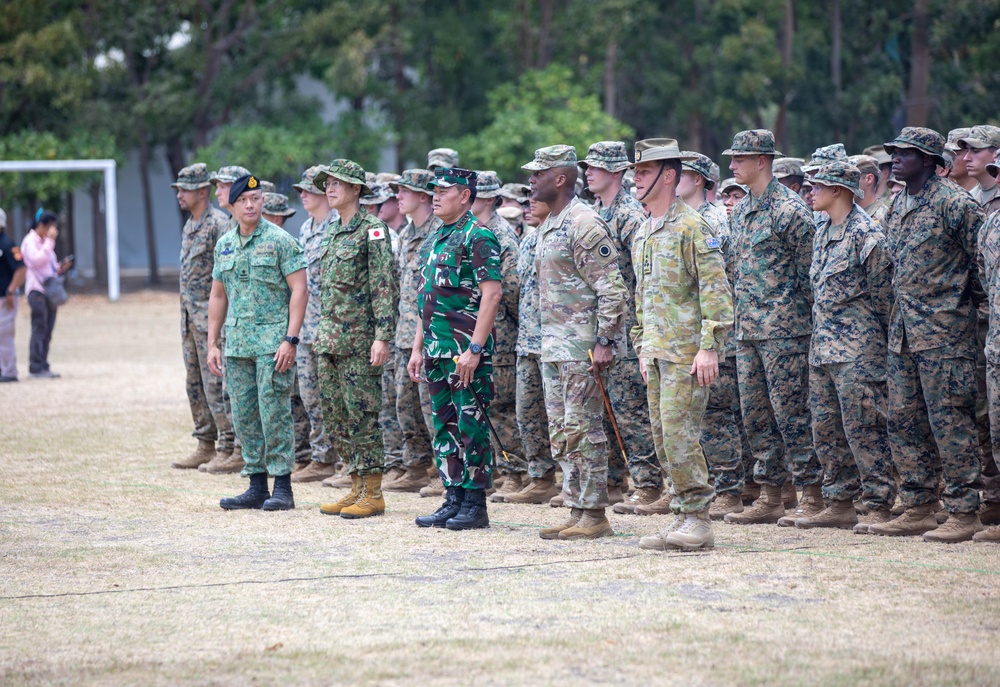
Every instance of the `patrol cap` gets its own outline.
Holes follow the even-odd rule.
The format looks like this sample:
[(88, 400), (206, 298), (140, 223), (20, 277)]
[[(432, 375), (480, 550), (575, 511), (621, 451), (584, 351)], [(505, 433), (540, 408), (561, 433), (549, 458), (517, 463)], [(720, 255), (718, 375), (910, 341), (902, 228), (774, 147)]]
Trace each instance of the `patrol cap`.
[(239, 196), (247, 192), (260, 191), (260, 180), (255, 176), (249, 173), (240, 177), (233, 182), (229, 192), (229, 204), (234, 205)]
[(359, 199), (362, 205), (380, 205), (390, 199), (396, 197), (387, 183), (377, 183), (372, 186), (372, 193)]
[(260, 189), (265, 193), (276, 193), (277, 191), (276, 187), (274, 183), (266, 180), (260, 180)]
[(395, 173), (385, 172), (381, 172), (375, 175), (375, 182), (381, 184), (388, 184), (399, 179), (400, 175)]
[[(286, 195), (274, 192), (264, 192), (263, 198), (264, 202), (263, 209), (264, 214), (274, 215), (286, 217), (290, 217), (296, 213), (295, 209), (289, 207), (288, 202), (288, 198)], [(260, 185), (263, 189), (264, 182)]]
[(585, 158), (577, 163), (584, 171), (589, 165), (614, 173), (623, 171), (629, 167), (629, 160), (625, 143), (621, 141), (601, 141), (591, 145)]
[(459, 155), (456, 150), (448, 148), (438, 148), (428, 152), (428, 162), (427, 166), (430, 170), (435, 167), (457, 168), (459, 161)]
[(246, 176), (251, 174), (249, 170), (241, 166), (224, 166), (210, 176), (209, 181), (214, 185), (220, 182), (232, 184), (241, 177)]
[(879, 163), (875, 157), (867, 155), (857, 155), (848, 157), (848, 161), (859, 169), (861, 175), (870, 174), (877, 176), (880, 174)]
[(891, 155), (896, 148), (908, 148), (915, 149), (930, 156), (937, 158), (940, 164), (944, 164), (943, 156), (945, 140), (941, 134), (931, 129), (922, 127), (904, 127), (894, 141), (882, 145), (885, 151)]
[(477, 194), (477, 198), (495, 198), (499, 196), (501, 192), (501, 186), (500, 181), (495, 171), (488, 170), (486, 171), (476, 171), (477, 179), (476, 184)]
[(972, 148), (976, 149), (995, 148), (1000, 148), (1000, 128), (988, 125), (979, 125), (972, 127), (970, 134), (958, 140), (959, 148)]
[(864, 193), (860, 188), (860, 181), (861, 173), (859, 169), (848, 161), (833, 161), (819, 168), (811, 180), (813, 185), (832, 186), (839, 186), (847, 189), (860, 199), (864, 199)]
[(721, 153), (728, 156), (747, 155), (770, 155), (780, 157), (784, 155), (775, 149), (775, 142), (774, 135), (771, 131), (764, 129), (750, 130), (738, 132), (734, 137), (732, 147)]
[(356, 162), (345, 159), (335, 159), (325, 168), (316, 174), (314, 184), (318, 187), (324, 187), (327, 179), (332, 177), (349, 184), (361, 186), (361, 197), (371, 195), (372, 191), (367, 182), (365, 170)]
[(711, 175), (712, 161), (706, 156), (695, 151), (681, 151), (681, 155), (689, 159), (682, 160), (682, 168), (698, 173), (705, 179), (705, 187), (708, 191), (715, 187), (716, 182), (712, 179)]
[(502, 186), (500, 193), (501, 197), (513, 200), (519, 203), (524, 203), (528, 202), (530, 193), (530, 186), (518, 183), (507, 183)]
[(710, 177), (716, 186), (719, 184), (721, 177), (721, 169), (717, 163), (713, 161), (711, 165), (710, 173)]
[(986, 165), (986, 171), (992, 176), (997, 177), (1000, 170), (1000, 165), (997, 163), (1000, 162), (1000, 149), (994, 154), (994, 162)]
[(406, 169), (399, 177), (396, 181), (389, 182), (389, 185), (393, 191), (398, 192), (400, 187), (406, 188), (412, 191), (432, 195), (432, 189), (431, 185), (434, 180), (434, 173), (426, 169)]
[(847, 161), (846, 149), (842, 143), (834, 144), (817, 148), (812, 155), (808, 163), (802, 166), (802, 172), (807, 174), (816, 171), (821, 167), (831, 162), (838, 161)]
[(628, 166), (633, 168), (640, 163), (665, 160), (692, 161), (697, 153), (682, 152), (676, 139), (666, 138), (654, 138), (636, 141), (634, 148), (635, 161)]
[(464, 187), (475, 189), (477, 185), (477, 173), (474, 171), (455, 167), (453, 168), (438, 168), (434, 174), (434, 179), (430, 183), (431, 186), (443, 188), (449, 188), (455, 186), (466, 186)]
[(793, 176), (804, 176), (802, 165), (805, 161), (801, 158), (785, 157), (774, 158), (772, 162), (772, 171), (774, 178), (781, 179)]
[(325, 190), (315, 184), (316, 177), (321, 171), (325, 171), (325, 166), (321, 165), (316, 165), (308, 168), (303, 172), (300, 183), (293, 184), (293, 188), (298, 190), (315, 194), (323, 194)]
[(863, 154), (875, 158), (880, 166), (890, 164), (892, 162), (891, 157), (884, 149), (883, 145), (874, 145), (868, 147), (863, 150)]
[(532, 162), (522, 165), (522, 169), (531, 172), (563, 167), (575, 167), (577, 163), (576, 150), (574, 146), (564, 145), (560, 144), (537, 149)]
[(524, 216), (524, 212), (521, 207), (507, 206), (496, 209), (496, 213), (511, 222), (518, 222), (523, 220)]
[(972, 132), (972, 127), (963, 127), (951, 130), (948, 134), (947, 140), (945, 145), (945, 149), (953, 152), (956, 152), (961, 149), (960, 140), (969, 136)]
[(195, 190), (208, 187), (211, 185), (209, 172), (205, 163), (195, 163), (195, 164), (182, 168), (178, 174), (176, 182), (170, 185), (172, 188), (186, 190)]
[(731, 177), (722, 181), (720, 185), (720, 193), (726, 193), (735, 188), (741, 190), (745, 193), (749, 193), (749, 188), (742, 184), (737, 183), (735, 179)]

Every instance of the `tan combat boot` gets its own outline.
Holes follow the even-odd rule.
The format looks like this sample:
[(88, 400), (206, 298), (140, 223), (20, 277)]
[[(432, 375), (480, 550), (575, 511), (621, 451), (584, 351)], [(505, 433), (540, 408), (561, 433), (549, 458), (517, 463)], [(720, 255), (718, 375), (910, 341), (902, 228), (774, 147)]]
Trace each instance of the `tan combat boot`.
[(381, 488), (382, 473), (371, 473), (361, 477), (361, 485), (360, 492), (354, 503), (340, 510), (340, 517), (348, 519), (355, 519), (381, 515), (385, 513), (385, 503)]
[(696, 513), (688, 513), (683, 521), (663, 538), (668, 549), (694, 550), (714, 548), (714, 534), (709, 515), (707, 511)]
[(638, 487), (628, 499), (621, 503), (618, 503), (613, 506), (613, 512), (620, 514), (635, 514), (635, 510), (638, 505), (647, 506), (657, 501), (662, 494), (661, 489), (654, 487)]
[(750, 479), (747, 479), (741, 494), (741, 499), (744, 506), (749, 506), (760, 497), (761, 491), (761, 486)]
[(422, 488), (427, 486), (430, 482), (426, 469), (422, 466), (418, 466), (409, 468), (403, 472), (392, 482), (383, 481), (383, 491), (403, 493), (414, 493), (419, 492)]
[(945, 523), (932, 530), (923, 534), (922, 540), (926, 542), (954, 543), (972, 540), (977, 533), (981, 532), (984, 528), (980, 520), (978, 513), (964, 514), (951, 513)]
[(595, 539), (613, 535), (614, 531), (606, 517), (605, 508), (584, 509), (581, 517), (575, 525), (560, 532), (557, 538), (564, 540)]
[(497, 488), (497, 491), (489, 497), (490, 502), (500, 503), (504, 502), (506, 498), (520, 491), (524, 484), (524, 476), (520, 473), (511, 473), (506, 476), (501, 486)]
[(973, 541), (978, 542), (1000, 543), (1000, 526), (993, 526), (976, 533), (973, 537)]
[(639, 546), (643, 549), (664, 551), (668, 549), (665, 539), (668, 534), (682, 525), (686, 519), (683, 514), (675, 514), (674, 520), (662, 531), (653, 535), (642, 537), (639, 542)]
[(735, 512), (727, 514), (724, 518), (725, 522), (733, 524), (775, 524), (784, 514), (784, 508), (781, 495), (782, 487), (765, 485), (762, 489), (764, 493), (750, 507), (739, 513)]
[(197, 467), (199, 472), (209, 472), (210, 468), (217, 467), (227, 460), (231, 454), (231, 452), (217, 451), (208, 463), (203, 463)]
[(241, 472), (245, 466), (241, 446), (236, 446), (232, 452), (233, 453), (225, 454), (225, 458), (217, 463), (213, 461), (208, 464), (205, 471), (212, 474), (235, 474)]
[(627, 481), (625, 485), (608, 486), (608, 491), (609, 505), (613, 505), (624, 502), (625, 498), (624, 490), (627, 490)]
[[(794, 527), (796, 520), (816, 516), (824, 509), (824, 504), (820, 485), (815, 485), (808, 485), (803, 488), (803, 496), (798, 502), (797, 508), (790, 514), (784, 516), (776, 522), (779, 527)], [(789, 508), (785, 492), (783, 489), (782, 496), (787, 514)]]
[(980, 521), (985, 526), (989, 526), (1000, 525), (1000, 502), (990, 502), (984, 501), (979, 512)]
[(505, 502), (509, 504), (544, 504), (560, 494), (560, 486), (556, 485), (554, 471), (539, 478), (533, 478), (518, 492), (506, 495)]
[(643, 505), (636, 505), (634, 509), (634, 514), (643, 516), (668, 514), (672, 512), (670, 506), (673, 497), (668, 489), (662, 491), (658, 499), (651, 503)]
[(214, 458), (216, 454), (214, 441), (209, 441), (199, 440), (198, 446), (190, 455), (183, 459), (172, 463), (171, 467), (177, 469), (198, 469), (200, 465), (208, 463)]
[(741, 495), (731, 493), (718, 496), (710, 503), (709, 516), (711, 520), (723, 520), (726, 515), (730, 513), (739, 513), (743, 512), (744, 508)]
[(296, 483), (302, 483), (320, 481), (334, 475), (336, 471), (335, 465), (313, 460), (304, 468), (296, 472), (293, 472), (291, 476), (291, 482)]
[(422, 497), (439, 497), (443, 495), (445, 490), (440, 474), (436, 472), (434, 476), (427, 485), (419, 489), (419, 495)]
[(550, 507), (554, 507), (556, 508), (565, 506), (565, 500), (569, 498), (569, 493), (562, 491), (552, 498), (549, 502)]
[(855, 533), (862, 534), (869, 534), (869, 527), (874, 524), (880, 524), (889, 522), (892, 518), (890, 510), (886, 508), (871, 509), (864, 515), (858, 518), (858, 523), (852, 528)]
[(921, 535), (938, 527), (935, 504), (926, 504), (906, 509), (900, 516), (886, 523), (877, 523), (869, 526), (869, 533), (882, 536), (914, 536)]
[(551, 527), (540, 529), (539, 536), (543, 539), (551, 540), (560, 538), (559, 536), (562, 531), (572, 528), (580, 521), (584, 511), (581, 509), (571, 508), (569, 518), (562, 523)]
[(852, 529), (858, 522), (858, 518), (852, 499), (831, 501), (830, 505), (813, 516), (795, 519), (795, 527), (803, 529), (822, 528)]
[(782, 488), (782, 496), (783, 504), (787, 512), (798, 507), (798, 497), (796, 488), (792, 482), (787, 482)]
[(362, 487), (362, 480), (356, 473), (349, 476), (352, 482), (350, 492), (342, 499), (334, 503), (322, 504), (319, 511), (324, 514), (335, 515), (339, 515), (343, 509), (351, 505), (357, 500), (360, 495)]
[(347, 468), (345, 465), (338, 473), (327, 478), (322, 481), (322, 485), (334, 488), (342, 488), (353, 487), (353, 477), (347, 472)]

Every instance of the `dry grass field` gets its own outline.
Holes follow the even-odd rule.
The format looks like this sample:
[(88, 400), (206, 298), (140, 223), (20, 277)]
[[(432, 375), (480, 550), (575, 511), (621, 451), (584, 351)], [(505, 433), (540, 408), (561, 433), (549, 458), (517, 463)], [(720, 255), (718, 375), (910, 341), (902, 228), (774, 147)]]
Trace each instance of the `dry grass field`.
[(17, 323), (22, 382), (0, 386), (4, 420), (0, 448), (0, 685), (522, 685), (997, 685), (1000, 681), (1000, 547), (970, 543), (948, 546), (830, 532), (718, 525), (714, 552), (666, 555), (638, 550), (638, 537), (664, 525), (660, 518), (612, 516), (618, 536), (594, 542), (551, 542), (538, 539), (537, 528), (562, 519), (564, 512), (541, 506), (491, 506), (492, 530), (463, 533), (416, 528), (412, 518), (438, 505), (416, 495), (390, 495), (386, 516), (354, 522), (320, 515), (317, 505), (338, 492), (316, 485), (297, 486), (295, 512), (223, 512), (217, 499), (243, 491), (242, 478), (170, 469), (170, 463), (194, 448), (183, 383), (176, 295), (138, 292), (113, 305), (99, 296), (75, 296), (60, 312), (50, 360), (61, 381), (27, 379), (27, 308)]

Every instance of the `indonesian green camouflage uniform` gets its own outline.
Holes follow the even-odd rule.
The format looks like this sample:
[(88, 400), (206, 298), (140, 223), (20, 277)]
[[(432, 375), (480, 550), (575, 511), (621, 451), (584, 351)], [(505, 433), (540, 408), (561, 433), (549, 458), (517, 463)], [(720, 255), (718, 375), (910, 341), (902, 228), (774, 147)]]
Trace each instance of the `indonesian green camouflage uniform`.
[[(636, 276), (633, 264), (633, 249), (643, 230), (646, 214), (642, 205), (623, 187), (618, 192), (609, 207), (603, 208), (599, 199), (594, 209), (608, 225), (612, 236), (617, 243), (619, 272), (627, 289), (627, 296), (624, 308), (624, 326), (615, 345), (618, 357), (608, 373), (608, 384), (606, 388), (627, 453), (627, 467), (636, 488), (663, 489), (663, 474), (657, 458), (652, 432), (647, 419), (649, 415), (646, 386), (642, 378), (636, 353), (628, 339), (629, 333), (636, 322)], [(609, 439), (608, 454), (608, 484), (612, 487), (626, 485), (626, 462), (621, 453), (609, 417), (605, 417), (605, 434)]]
[(538, 229), (526, 227), (520, 241), (517, 267), (519, 276), (519, 326), (516, 347), (517, 358), (516, 369), (516, 410), (518, 427), (526, 457), (529, 478), (539, 479), (555, 471), (556, 463), (552, 457), (540, 364), (541, 342), (541, 316), (539, 306), (539, 290), (535, 260), (537, 247)]
[(707, 511), (716, 493), (709, 481), (708, 467), (700, 443), (703, 417), (711, 388), (701, 386), (690, 372), (696, 354), (701, 350), (715, 350), (721, 360), (725, 354), (725, 336), (733, 321), (733, 302), (719, 241), (701, 215), (678, 198), (659, 221), (647, 220), (642, 239), (635, 246), (634, 262), (637, 266), (637, 322), (631, 331), (633, 344), (647, 364), (649, 413), (657, 456), (666, 469), (671, 485), (671, 510), (675, 513), (699, 513)]
[[(988, 296), (989, 316), (990, 327), (984, 341), (985, 345), (986, 381), (989, 419), (993, 444), (1000, 444), (1000, 212), (991, 214), (979, 234), (978, 247), (979, 272)], [(987, 505), (1000, 501), (1000, 480), (995, 473), (997, 464), (988, 465), (989, 461), (984, 460), (983, 471), (983, 500)]]
[(454, 359), (471, 345), (482, 295), (479, 286), (481, 282), (502, 280), (499, 242), (492, 232), (476, 220), (469, 211), (452, 224), (439, 226), (429, 237), (430, 251), (419, 292), (418, 306), (422, 315), (424, 361), (431, 398), (434, 428), (432, 444), (436, 461), (444, 486), (486, 490), (492, 486), (492, 448), (486, 418), (479, 409), (473, 395), (473, 389), (487, 410), (493, 397), (492, 358), (494, 351), (494, 331), (487, 339), (469, 389), (460, 387)]
[(420, 226), (415, 226), (411, 220), (399, 233), (399, 252), (396, 259), (400, 286), (396, 340), (397, 355), (395, 369), (396, 409), (403, 439), (403, 453), (402, 466), (406, 468), (429, 467), (433, 460), (431, 437), (433, 426), (429, 389), (426, 382), (415, 383), (410, 379), (407, 368), (417, 330), (421, 325), (422, 318), (418, 304), (418, 298), (424, 270), (430, 255), (431, 243), (427, 238), (442, 225), (442, 221), (433, 214)]
[(273, 476), (290, 475), (294, 462), (294, 437), (290, 397), (296, 373), (294, 367), (281, 373), (275, 370), (274, 356), (287, 333), (291, 290), (285, 281), (288, 275), (306, 268), (301, 248), (291, 234), (262, 218), (243, 246), (238, 227), (226, 233), (216, 244), (213, 279), (222, 283), (229, 299), (225, 323), (225, 380), (230, 398), (234, 429), (240, 443), (245, 464), (242, 474), (246, 476), (265, 472)]
[(756, 483), (779, 487), (788, 481), (790, 472), (797, 487), (822, 484), (822, 468), (813, 449), (808, 394), (808, 355), (811, 330), (811, 291), (809, 279), (815, 225), (811, 211), (796, 193), (772, 179), (760, 197), (749, 195), (736, 205), (732, 212), (733, 246), (736, 268), (734, 284), (735, 320), (734, 332), (737, 342), (737, 371), (745, 429), (756, 460), (754, 475)]
[(388, 231), (384, 223), (361, 208), (345, 226), (339, 218), (329, 225), (321, 247), (322, 281), (321, 316), (314, 348), (319, 355), (319, 371), (324, 423), (334, 447), (347, 465), (347, 473), (362, 475), (382, 472), (384, 464), (384, 445), (378, 422), (382, 406), (381, 367), (369, 364), (373, 341), (394, 341), (398, 298), (398, 284)]
[(490, 409), (490, 417), (508, 455), (505, 459), (499, 445), (493, 439), (493, 449), (501, 474), (528, 472), (516, 416), (516, 348), (519, 326), (518, 321), (519, 279), (517, 264), (519, 249), (518, 237), (513, 228), (506, 220), (495, 211), (485, 226), (493, 232), (499, 242), (502, 280), (502, 296), (495, 323), (495, 349), (492, 360), (495, 393)]
[(320, 318), (320, 303), (322, 296), (322, 268), (321, 264), (322, 242), (329, 224), (334, 215), (330, 215), (318, 225), (311, 217), (301, 225), (299, 239), (307, 266), (307, 282), (308, 298), (305, 316), (300, 333), (300, 342), (296, 351), (296, 363), (299, 393), (308, 417), (311, 460), (327, 464), (335, 462), (336, 455), (324, 427), (318, 369), (318, 358), (314, 350), (314, 346)]
[(981, 292), (976, 260), (977, 234), (983, 222), (983, 212), (969, 194), (947, 180), (933, 175), (912, 200), (904, 188), (890, 204), (885, 231), (894, 268), (893, 286), (895, 300), (890, 320), (887, 380), (888, 400), (888, 431), (899, 479), (900, 497), (908, 508), (936, 502), (939, 479), (944, 476), (943, 504), (950, 513), (970, 514), (978, 511), (981, 464), (975, 414), (976, 394), (976, 315), (974, 301)]
[(868, 508), (890, 510), (896, 501), (896, 490), (885, 419), (887, 334), (892, 300), (892, 267), (886, 249), (885, 237), (876, 223), (856, 204), (842, 224), (833, 227), (829, 220), (820, 225), (815, 233), (811, 277), (813, 296), (813, 332), (811, 337), (809, 386), (814, 448), (824, 468), (823, 498), (838, 501), (862, 499)]
[(608, 504), (608, 441), (604, 428), (603, 400), (594, 374), (587, 369), (591, 366), (588, 351), (594, 350), (598, 336), (614, 339), (621, 329), (628, 292), (618, 269), (618, 251), (608, 226), (593, 210), (574, 197), (557, 217), (549, 216), (538, 229), (536, 267), (538, 276), (542, 342), (541, 367), (553, 458), (563, 466), (566, 507), (586, 509), (606, 508)]
[(201, 441), (216, 442), (216, 450), (221, 453), (232, 453), (234, 446), (234, 435), (230, 411), (224, 399), (223, 380), (211, 373), (207, 363), (208, 349), (208, 304), (211, 288), (215, 247), (220, 237), (228, 231), (229, 217), (220, 210), (209, 205), (199, 220), (190, 217), (183, 226), (180, 259), (180, 293), (182, 350), (186, 373), (186, 390), (195, 427), (193, 436)]

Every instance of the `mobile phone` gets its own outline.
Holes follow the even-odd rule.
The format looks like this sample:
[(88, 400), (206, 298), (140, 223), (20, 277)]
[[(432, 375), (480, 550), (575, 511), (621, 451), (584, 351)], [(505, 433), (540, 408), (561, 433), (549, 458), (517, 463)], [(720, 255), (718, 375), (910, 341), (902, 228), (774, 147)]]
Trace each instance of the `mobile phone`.
[(73, 262), (75, 258), (74, 254), (71, 254), (63, 258), (62, 262), (64, 263), (68, 263)]

